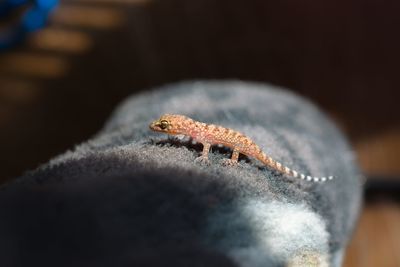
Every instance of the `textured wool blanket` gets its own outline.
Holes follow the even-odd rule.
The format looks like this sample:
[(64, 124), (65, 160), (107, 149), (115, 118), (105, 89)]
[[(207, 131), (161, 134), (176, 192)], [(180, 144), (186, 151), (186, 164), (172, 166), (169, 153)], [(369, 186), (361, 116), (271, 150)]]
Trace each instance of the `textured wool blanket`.
[[(360, 206), (361, 187), (360, 174), (354, 160), (354, 156), (344, 137), (328, 118), (308, 101), (286, 90), (268, 85), (231, 81), (198, 81), (169, 85), (128, 98), (119, 106), (100, 132), (94, 137), (1, 188), (0, 195), (0, 266), (255, 266), (341, 266), (344, 250), (354, 228)], [(303, 173), (318, 176), (335, 175), (335, 179), (320, 184), (286, 176), (249, 157), (241, 156), (238, 166), (225, 166), (221, 164), (222, 158), (229, 158), (232, 151), (224, 147), (213, 146), (209, 156), (210, 164), (206, 165), (195, 162), (203, 147), (186, 138), (177, 138), (150, 131), (149, 123), (165, 113), (182, 114), (203, 122), (216, 124), (234, 129), (250, 137), (268, 155), (287, 166)]]

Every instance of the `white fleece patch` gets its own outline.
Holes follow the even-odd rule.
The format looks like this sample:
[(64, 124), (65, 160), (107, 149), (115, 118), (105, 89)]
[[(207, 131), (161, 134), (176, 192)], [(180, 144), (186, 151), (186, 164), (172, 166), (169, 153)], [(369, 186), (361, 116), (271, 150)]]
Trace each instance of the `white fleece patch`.
[(287, 262), (298, 253), (304, 251), (311, 251), (325, 255), (328, 253), (328, 235), (324, 220), (317, 214), (313, 212), (307, 207), (301, 204), (294, 204), (278, 202), (266, 203), (254, 200), (246, 204), (243, 208), (243, 216), (247, 219), (253, 230), (256, 240), (255, 244), (247, 247), (234, 248), (231, 252), (232, 257), (242, 266), (265, 266), (265, 262)]

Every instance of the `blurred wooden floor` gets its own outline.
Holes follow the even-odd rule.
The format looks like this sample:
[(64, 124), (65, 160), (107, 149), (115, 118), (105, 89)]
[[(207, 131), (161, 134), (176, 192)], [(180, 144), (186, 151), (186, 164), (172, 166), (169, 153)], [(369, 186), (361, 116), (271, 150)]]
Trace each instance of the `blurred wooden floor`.
[(378, 266), (387, 267), (400, 267), (400, 208), (398, 204), (389, 204), (387, 203), (368, 206), (364, 209), (362, 214), (356, 231), (353, 240), (348, 248), (344, 267), (374, 267)]
[[(359, 72), (365, 64), (363, 55), (353, 56), (358, 39), (349, 39), (350, 45), (344, 56), (345, 73), (341, 73), (336, 66), (318, 60), (326, 52), (322, 46), (308, 49), (318, 38), (327, 37), (311, 22), (299, 29), (278, 20), (279, 15), (296, 16), (289, 7), (268, 5), (263, 7), (267, 10), (274, 10), (264, 16), (261, 8), (241, 8), (239, 2), (229, 2), (230, 9), (209, 1), (197, 4), (176, 0), (165, 1), (127, 0), (73, 0), (62, 2), (47, 28), (32, 35), (23, 46), (0, 55), (0, 157), (3, 168), (0, 174), (3, 181), (19, 175), (25, 170), (33, 168), (78, 143), (88, 138), (98, 130), (115, 105), (126, 96), (140, 89), (176, 80), (196, 78), (237, 78), (270, 82), (289, 87), (311, 98), (333, 115), (350, 137), (364, 171), (368, 174), (400, 176), (400, 124), (393, 103), (397, 104), (399, 98), (393, 95), (390, 87), (398, 88), (397, 84), (389, 83), (385, 76), (380, 80), (370, 80), (370, 70)], [(346, 256), (344, 267), (400, 267), (400, 208), (398, 204), (384, 203), (366, 206)], [(276, 29), (268, 26), (270, 22), (285, 30), (285, 34), (297, 36), (297, 30), (310, 39), (301, 44), (298, 51), (288, 44), (297, 41), (287, 40), (282, 44), (274, 40), (281, 37)], [(220, 23), (214, 27), (207, 18), (212, 21), (222, 15), (227, 16), (228, 28)], [(270, 18), (265, 29), (257, 24), (261, 22), (252, 16), (253, 11), (259, 16)], [(247, 18), (234, 23), (235, 16), (240, 16), (248, 11)], [(273, 32), (272, 36), (260, 37), (264, 32)], [(387, 68), (381, 72), (390, 75), (390, 63)], [(199, 15), (199, 22), (192, 19), (193, 14)], [(338, 43), (325, 49), (337, 49)], [(249, 40), (240, 41), (236, 34)], [(381, 105), (371, 109), (376, 102)], [(245, 23), (249, 23), (252, 27), (246, 28)], [(325, 21), (324, 27), (332, 25)], [(263, 6), (262, 1), (253, 1)], [(238, 32), (228, 27), (237, 27)], [(294, 68), (285, 69), (285, 64)], [(306, 58), (295, 58), (301, 54)], [(213, 16), (214, 9), (220, 10)], [(326, 72), (320, 73), (325, 66)]]

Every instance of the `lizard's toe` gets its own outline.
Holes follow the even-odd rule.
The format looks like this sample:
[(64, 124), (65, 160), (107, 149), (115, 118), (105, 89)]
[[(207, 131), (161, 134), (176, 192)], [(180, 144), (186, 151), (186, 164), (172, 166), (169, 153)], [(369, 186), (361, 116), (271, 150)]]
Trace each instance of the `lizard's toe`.
[(206, 166), (210, 165), (210, 159), (209, 161), (208, 157), (202, 156), (197, 157), (194, 161), (194, 162), (202, 165), (206, 165)]
[(223, 159), (221, 160), (221, 164), (224, 166), (229, 166), (233, 167), (238, 166), (238, 162), (234, 160), (225, 158), (226, 159)]

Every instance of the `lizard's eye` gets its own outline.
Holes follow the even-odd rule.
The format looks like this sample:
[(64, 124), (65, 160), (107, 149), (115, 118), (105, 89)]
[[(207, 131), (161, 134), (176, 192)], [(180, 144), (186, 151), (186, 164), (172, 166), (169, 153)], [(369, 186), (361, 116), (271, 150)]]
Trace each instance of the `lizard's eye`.
[(163, 130), (167, 128), (169, 125), (168, 121), (166, 120), (161, 120), (159, 125), (162, 130), (163, 128)]

